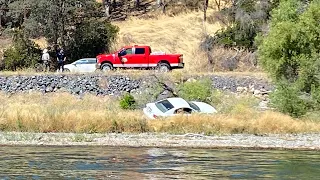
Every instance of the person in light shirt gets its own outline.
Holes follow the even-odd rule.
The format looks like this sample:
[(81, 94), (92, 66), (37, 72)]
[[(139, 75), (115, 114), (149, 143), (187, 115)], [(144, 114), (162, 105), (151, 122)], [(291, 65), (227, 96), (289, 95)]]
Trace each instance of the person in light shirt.
[(47, 49), (44, 49), (43, 51), (42, 58), (41, 59), (44, 64), (45, 68), (45, 71), (49, 71), (50, 69), (49, 65), (50, 61), (50, 56)]

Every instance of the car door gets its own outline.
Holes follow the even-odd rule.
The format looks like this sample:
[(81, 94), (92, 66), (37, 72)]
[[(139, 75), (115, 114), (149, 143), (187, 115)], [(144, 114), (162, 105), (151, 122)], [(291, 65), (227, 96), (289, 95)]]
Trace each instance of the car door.
[(85, 59), (80, 59), (82, 60), (78, 60), (76, 63), (76, 69), (75, 67), (76, 71), (77, 72), (86, 72), (86, 65), (88, 61)]
[(138, 47), (136, 48), (133, 49), (134, 56), (133, 54), (132, 62), (136, 64), (139, 67), (145, 68), (149, 66), (149, 64), (146, 54), (145, 48), (143, 47)]
[(132, 67), (134, 66), (134, 62), (133, 64), (132, 59), (133, 55), (132, 48), (128, 48), (126, 49), (121, 52), (121, 56), (120, 59), (121, 63), (120, 67), (124, 67), (129, 68), (127, 67)]
[(88, 59), (87, 70), (87, 72), (94, 72), (96, 69), (96, 59)]

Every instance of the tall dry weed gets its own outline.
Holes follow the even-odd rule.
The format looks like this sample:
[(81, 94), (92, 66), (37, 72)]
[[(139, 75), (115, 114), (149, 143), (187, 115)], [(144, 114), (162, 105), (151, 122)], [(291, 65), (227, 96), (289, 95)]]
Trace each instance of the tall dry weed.
[(91, 95), (86, 95), (81, 99), (75, 96), (65, 93), (60, 93), (43, 95), (39, 93), (8, 95), (0, 94), (1, 105), (0, 108), (0, 130), (6, 131), (45, 132), (62, 132), (95, 133), (122, 132), (130, 132), (134, 133), (149, 132), (188, 133), (220, 134), (231, 133), (252, 133), (256, 134), (271, 133), (289, 133), (320, 132), (320, 121), (301, 120), (295, 119), (277, 112), (268, 111), (264, 112), (260, 112), (254, 109), (254, 102), (247, 98), (240, 98), (236, 99), (232, 96), (219, 96), (222, 100), (215, 105), (219, 112), (218, 114), (206, 115), (178, 116), (166, 119), (150, 120), (146, 119), (141, 110), (132, 110), (126, 111), (119, 108), (119, 103), (118, 99), (110, 97), (99, 97)]

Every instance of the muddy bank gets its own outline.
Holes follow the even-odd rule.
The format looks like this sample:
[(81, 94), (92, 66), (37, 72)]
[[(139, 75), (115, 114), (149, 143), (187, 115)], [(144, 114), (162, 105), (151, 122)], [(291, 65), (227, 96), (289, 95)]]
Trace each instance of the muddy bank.
[(58, 146), (114, 146), (137, 147), (176, 147), (199, 148), (234, 148), (257, 149), (283, 149), (306, 150), (320, 150), (320, 134), (299, 134), (295, 135), (291, 134), (281, 134), (263, 135), (261, 136), (245, 134), (223, 135), (206, 136), (201, 134), (187, 134), (181, 135), (159, 134), (148, 133), (140, 134), (85, 134), (63, 133), (32, 133), (10, 132), (0, 132), (0, 145), (25, 145)]

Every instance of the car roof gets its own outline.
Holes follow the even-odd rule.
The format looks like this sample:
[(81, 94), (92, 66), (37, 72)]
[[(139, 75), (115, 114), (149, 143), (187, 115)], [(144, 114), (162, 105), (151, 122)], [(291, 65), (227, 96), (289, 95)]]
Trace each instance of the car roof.
[(96, 58), (80, 58), (82, 59), (77, 59), (80, 60), (96, 60)]
[(131, 45), (127, 46), (121, 47), (125, 49), (130, 48), (134, 48), (132, 47), (139, 48), (148, 48), (151, 46), (143, 45), (132, 45), (130, 46)]
[(165, 100), (168, 100), (175, 108), (180, 107), (191, 108), (187, 101), (182, 98), (168, 98)]

